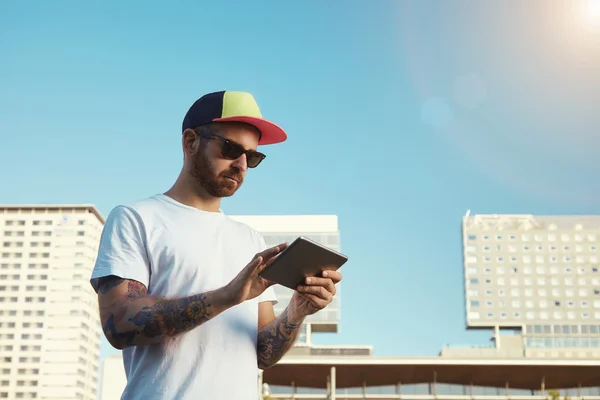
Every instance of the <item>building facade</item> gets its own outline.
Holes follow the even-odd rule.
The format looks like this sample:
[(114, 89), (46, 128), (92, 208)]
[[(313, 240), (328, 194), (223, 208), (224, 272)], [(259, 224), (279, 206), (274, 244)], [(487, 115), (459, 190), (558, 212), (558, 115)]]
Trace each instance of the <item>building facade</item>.
[(88, 282), (95, 260), (104, 220), (93, 206), (82, 205), (32, 206), (20, 205), (16, 206), (0, 206), (0, 398), (19, 399), (73, 399), (96, 400), (101, 328), (98, 319), (97, 297)]
[[(532, 357), (600, 358), (600, 266), (598, 244), (600, 233), (600, 216), (473, 215), (466, 213), (462, 223), (466, 311), (467, 326), (471, 329), (494, 329), (494, 350), (482, 349), (471, 351), (487, 354), (501, 348), (505, 355)], [(503, 330), (517, 331), (516, 335), (501, 335)], [(446, 354), (454, 352), (447, 349)]]

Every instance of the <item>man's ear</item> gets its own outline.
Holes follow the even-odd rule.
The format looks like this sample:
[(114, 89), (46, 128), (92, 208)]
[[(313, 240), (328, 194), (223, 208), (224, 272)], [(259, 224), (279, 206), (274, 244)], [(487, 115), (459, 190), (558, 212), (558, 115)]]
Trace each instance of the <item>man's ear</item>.
[(183, 151), (186, 156), (192, 155), (197, 152), (199, 145), (199, 136), (191, 129), (185, 129), (182, 135), (182, 143)]

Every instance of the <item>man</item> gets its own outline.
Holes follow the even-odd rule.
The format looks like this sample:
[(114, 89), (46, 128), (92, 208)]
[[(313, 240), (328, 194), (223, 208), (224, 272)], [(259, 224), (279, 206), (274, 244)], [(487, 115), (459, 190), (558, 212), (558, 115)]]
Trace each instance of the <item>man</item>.
[(266, 156), (257, 150), (257, 146), (283, 142), (288, 137), (280, 127), (264, 119), (252, 95), (248, 93), (224, 91), (205, 95), (194, 103), (185, 116), (182, 127), (183, 167), (178, 179), (168, 191), (134, 203), (116, 207), (109, 214), (102, 233), (99, 252), (90, 282), (98, 294), (101, 321), (106, 338), (116, 349), (122, 349), (127, 381), (122, 399), (211, 399), (254, 400), (258, 397), (257, 368), (268, 368), (276, 364), (292, 345), (306, 316), (321, 310), (331, 302), (342, 276), (337, 272), (329, 272), (324, 276), (309, 279), (297, 288), (288, 307), (278, 318), (274, 314), (273, 304), (276, 300), (272, 285), (257, 274), (287, 246), (286, 243), (267, 249), (263, 238), (249, 227), (225, 216), (220, 207), (221, 198), (233, 195), (243, 182), (249, 168), (256, 168)]

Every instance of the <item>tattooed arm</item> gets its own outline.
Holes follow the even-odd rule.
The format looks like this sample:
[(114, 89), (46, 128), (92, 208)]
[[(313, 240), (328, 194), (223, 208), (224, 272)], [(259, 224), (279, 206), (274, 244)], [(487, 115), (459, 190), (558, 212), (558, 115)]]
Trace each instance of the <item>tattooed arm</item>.
[(142, 284), (136, 281), (123, 279), (115, 276), (109, 276), (99, 279), (98, 290), (100, 316), (104, 334), (111, 345), (118, 349), (139, 345), (147, 345), (162, 342), (169, 338), (190, 330), (200, 325), (234, 305), (225, 288), (186, 297), (170, 299), (147, 297), (147, 288)]
[(246, 265), (230, 283), (219, 289), (185, 297), (169, 299), (152, 297), (147, 297), (147, 289), (142, 283), (113, 276), (100, 278), (97, 289), (101, 322), (105, 336), (111, 345), (118, 349), (138, 345), (146, 345), (163, 342), (167, 339), (191, 330), (215, 317), (224, 311), (247, 300), (255, 298), (266, 290), (268, 283), (257, 275), (265, 268), (268, 262), (286, 247), (286, 243), (269, 248), (258, 254)]
[(304, 318), (302, 317), (294, 317), (290, 311), (289, 306), (278, 318), (274, 318), (273, 307), (270, 303), (260, 303), (259, 314), (270, 316), (273, 315), (270, 322), (259, 328), (258, 339), (258, 367), (262, 369), (266, 369), (275, 365), (293, 345), (297, 337)]
[(258, 359), (258, 368), (265, 369), (271, 367), (279, 361), (292, 346), (298, 335), (301, 326), (305, 318), (323, 309), (331, 303), (336, 292), (335, 285), (341, 281), (343, 275), (338, 271), (324, 271), (321, 277), (308, 277), (303, 284), (297, 286), (290, 302), (283, 313), (275, 320), (273, 306), (269, 303), (260, 303), (259, 308)]

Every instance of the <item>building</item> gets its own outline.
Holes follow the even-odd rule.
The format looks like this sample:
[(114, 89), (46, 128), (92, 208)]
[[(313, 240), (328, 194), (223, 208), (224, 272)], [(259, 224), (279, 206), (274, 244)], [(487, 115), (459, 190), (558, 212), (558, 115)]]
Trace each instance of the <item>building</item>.
[(58, 205), (54, 206), (18, 205), (14, 206), (0, 206), (0, 398), (76, 399), (96, 400), (100, 337), (101, 329), (99, 322), (96, 295), (88, 283), (96, 256), (100, 235), (105, 220), (92, 205)]
[(122, 394), (127, 382), (122, 356), (119, 354), (106, 357), (102, 362), (100, 373), (100, 378), (101, 386), (99, 400), (117, 400), (121, 399)]
[[(466, 321), (468, 329), (489, 329), (494, 331), (492, 349), (471, 349), (470, 353), (490, 355), (502, 353), (506, 357), (600, 358), (600, 267), (598, 245), (600, 233), (600, 216), (472, 215), (468, 213), (464, 216), (462, 225), (463, 241), (466, 312)], [(465, 349), (447, 349), (443, 355), (465, 354)], [(512, 332), (503, 336), (504, 331)]]

